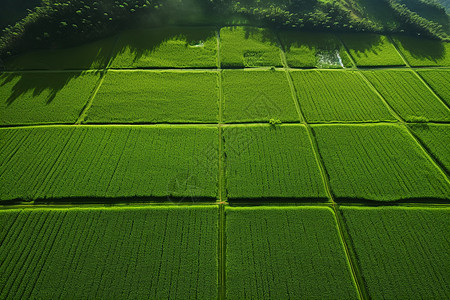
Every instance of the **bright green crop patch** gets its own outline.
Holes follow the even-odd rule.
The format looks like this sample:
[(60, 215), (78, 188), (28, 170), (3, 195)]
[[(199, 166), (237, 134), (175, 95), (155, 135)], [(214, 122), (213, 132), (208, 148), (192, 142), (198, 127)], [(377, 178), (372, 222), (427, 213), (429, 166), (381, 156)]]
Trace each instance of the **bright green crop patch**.
[(4, 125), (42, 123), (75, 123), (83, 108), (90, 98), (93, 91), (99, 79), (99, 75), (93, 72), (62, 72), (48, 73), (20, 72), (18, 73), (4, 73), (0, 75), (0, 125)]
[(368, 71), (363, 73), (380, 93), (384, 98), (403, 119), (407, 121), (414, 122), (443, 121), (450, 121), (450, 110), (437, 98), (432, 93), (414, 73), (408, 70), (391, 70), (387, 71)]
[(62, 199), (73, 198), (77, 199), (118, 198), (149, 198), (160, 197), (169, 200), (215, 198), (217, 194), (218, 138), (217, 128), (167, 127), (116, 126), (110, 127), (97, 126), (67, 127), (56, 126), (21, 129), (0, 129), (0, 188), (0, 200)]
[(271, 66), (280, 67), (282, 66), (281, 57), (281, 52), (276, 35), (268, 29), (249, 27), (226, 27), (221, 29), (220, 34), (220, 59), (222, 67), (252, 67)]
[(393, 40), (405, 58), (411, 66), (450, 66), (450, 43), (436, 40), (430, 40), (422, 38), (418, 38), (407, 36), (393, 36)]
[(366, 200), (379, 201), (418, 200), (450, 200), (450, 185), (447, 179), (432, 163), (425, 153), (403, 127), (396, 125), (387, 125), (383, 124), (367, 125), (343, 125), (339, 126), (321, 125), (314, 125), (313, 129), (318, 145), (319, 151), (330, 179), (331, 189), (337, 200), (344, 201)]
[(279, 199), (301, 199), (317, 201), (325, 199), (326, 195), (321, 177), (311, 144), (308, 138), (306, 129), (303, 125), (259, 126), (250, 126), (224, 127), (224, 148), (226, 159), (226, 176), (228, 199), (252, 199), (256, 198)]
[(218, 77), (217, 72), (176, 72), (134, 71), (109, 71), (106, 76), (89, 110), (85, 122), (90, 123), (182, 123), (186, 122), (199, 123), (217, 123), (219, 110)]
[(450, 173), (450, 152), (449, 148), (450, 144), (450, 125), (446, 124), (419, 124), (417, 125), (412, 125), (411, 128), (413, 131), (424, 144), (427, 149), (429, 150), (436, 160), (440, 162), (444, 167), (447, 172)]
[(110, 59), (111, 52), (115, 38), (106, 39), (76, 47), (63, 49), (56, 49), (40, 50), (13, 57), (5, 62), (5, 66), (7, 70), (76, 70), (97, 69), (101, 69), (106, 67)]
[(450, 216), (450, 208), (427, 208), (383, 207), (372, 208), (352, 207), (341, 207), (343, 215), (355, 249), (363, 279), (371, 299), (448, 299), (450, 295), (450, 289), (447, 281), (448, 277), (450, 257), (449, 247), (450, 235), (448, 228)]
[(172, 28), (141, 30), (136, 30), (123, 32), (120, 36), (113, 54), (112, 68), (217, 68), (217, 31), (213, 28), (179, 28)]
[(307, 68), (313, 67), (324, 68), (334, 68), (351, 67), (352, 65), (351, 61), (341, 42), (337, 39), (335, 35), (328, 33), (287, 32), (281, 32), (279, 36), (286, 54), (286, 59), (288, 66), (292, 67)]
[(421, 77), (427, 82), (438, 96), (450, 107), (450, 70), (419, 70), (418, 72)]
[(350, 34), (341, 34), (341, 37), (344, 43), (347, 47), (353, 59), (358, 66), (403, 66), (405, 64), (401, 57), (393, 45), (386, 36), (374, 34), (359, 33), (359, 34), (352, 33)]
[(331, 209), (327, 208), (299, 207), (263, 207), (258, 208), (226, 208), (226, 235), (227, 239), (226, 274), (227, 299), (357, 299), (358, 295), (350, 271), (342, 243), (339, 237), (334, 215)]
[(301, 71), (291, 72), (292, 77), (295, 85), (301, 109), (307, 121), (312, 123), (317, 122), (348, 121), (360, 122), (363, 121), (394, 121), (395, 119), (390, 113), (388, 109), (374, 91), (372, 91), (364, 80), (357, 72), (351, 71)]
[(0, 211), (0, 222), (8, 230), (1, 230), (3, 236), (0, 246), (0, 298), (5, 299), (95, 299), (113, 299), (122, 298), (145, 299), (188, 299), (192, 298), (213, 299), (217, 297), (218, 279), (217, 251), (218, 247), (218, 210), (216, 206), (161, 207), (43, 209), (9, 210)]
[(297, 112), (286, 75), (285, 71), (259, 71), (227, 70), (223, 72), (224, 116), (225, 122), (243, 122), (260, 121), (267, 122), (271, 119), (283, 121), (299, 121), (299, 116)]

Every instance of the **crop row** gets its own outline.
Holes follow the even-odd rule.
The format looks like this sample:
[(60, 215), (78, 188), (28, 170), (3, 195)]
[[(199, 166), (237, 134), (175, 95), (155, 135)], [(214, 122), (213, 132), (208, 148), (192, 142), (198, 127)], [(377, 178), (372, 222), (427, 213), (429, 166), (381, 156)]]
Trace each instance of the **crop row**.
[[(438, 163), (447, 168), (448, 149), (445, 142), (448, 138), (448, 125), (432, 126), (412, 126), (413, 130), (435, 159), (430, 158), (404, 126), (380, 124), (364, 125), (312, 125), (313, 140), (317, 141), (318, 152), (315, 151), (307, 129), (304, 125), (283, 125), (279, 126), (237, 125), (221, 127), (184, 125), (172, 126), (60, 126), (0, 129), (0, 200), (119, 199), (153, 199), (175, 201), (218, 199), (219, 187), (219, 157), (222, 150), (225, 168), (220, 172), (224, 174), (226, 195), (229, 200), (256, 199), (325, 201), (329, 196), (323, 184), (329, 180), (332, 194), (337, 201), (358, 201), (362, 200), (381, 201), (448, 201), (450, 197), (450, 184), (446, 175), (439, 168)], [(223, 148), (219, 150), (219, 129), (221, 131)], [(318, 168), (323, 160), (325, 171)]]
[(32, 52), (16, 57), (6, 62), (6, 69), (11, 70), (37, 70), (72, 69), (79, 70), (107, 68), (129, 69), (142, 68), (215, 68), (219, 66), (224, 68), (273, 66), (280, 67), (286, 62), (289, 67), (312, 68), (335, 68), (352, 67), (352, 60), (359, 66), (404, 66), (405, 63), (398, 51), (402, 53), (411, 66), (450, 66), (450, 49), (448, 44), (432, 40), (400, 36), (389, 37), (375, 34), (353, 33), (336, 35), (328, 33), (315, 33), (284, 31), (278, 32), (263, 28), (243, 26), (221, 28), (219, 33), (212, 27), (196, 28), (165, 28), (132, 30), (119, 33), (116, 37), (73, 48)]
[[(450, 210), (446, 208), (356, 207), (339, 207), (337, 216), (329, 207), (225, 207), (225, 246), (219, 253), (219, 210), (216, 205), (206, 206), (168, 206), (105, 208), (11, 209), (0, 210), (1, 229), (0, 234), (0, 297), (4, 299), (31, 298), (217, 298), (219, 285), (225, 284), (227, 299), (298, 298), (357, 299), (359, 291), (373, 299), (406, 298), (444, 299), (450, 297), (450, 290), (446, 282), (450, 258), (448, 252), (450, 237), (447, 229)], [(225, 281), (218, 279), (225, 267)], [(224, 258), (225, 265), (217, 263)]]

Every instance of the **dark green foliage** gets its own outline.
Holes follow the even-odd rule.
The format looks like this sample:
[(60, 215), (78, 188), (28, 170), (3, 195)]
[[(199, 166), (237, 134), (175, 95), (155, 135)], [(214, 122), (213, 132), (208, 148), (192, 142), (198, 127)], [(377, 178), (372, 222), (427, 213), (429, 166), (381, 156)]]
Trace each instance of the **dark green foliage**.
[(106, 299), (128, 298), (139, 299), (185, 299), (189, 298), (214, 299), (217, 295), (218, 210), (216, 206), (168, 207), (161, 206), (151, 207), (113, 208), (88, 208), (7, 210), (0, 211), (1, 237), (0, 252), (0, 299), (16, 299), (20, 298), (37, 299), (99, 298)]
[(342, 244), (337, 231), (335, 218), (331, 209), (327, 208), (299, 207), (263, 207), (259, 208), (226, 208), (227, 265), (226, 274), (227, 299), (357, 299), (358, 296)]
[(338, 201), (358, 201), (362, 200), (377, 201), (398, 201), (402, 200), (415, 201), (431, 201), (435, 200), (446, 201), (450, 200), (450, 184), (448, 180), (430, 160), (425, 153), (403, 127), (396, 125), (376, 124), (372, 125), (367, 124), (363, 125), (313, 125), (313, 132), (316, 137), (320, 154), (324, 162), (325, 167), (328, 174), (333, 194)]
[(449, 232), (450, 208), (422, 208), (388, 207), (367, 208), (359, 207), (341, 207), (343, 214), (355, 251), (358, 263), (366, 287), (369, 295), (372, 299), (448, 299), (450, 295), (450, 289), (447, 281), (448, 277), (450, 257), (450, 230)]

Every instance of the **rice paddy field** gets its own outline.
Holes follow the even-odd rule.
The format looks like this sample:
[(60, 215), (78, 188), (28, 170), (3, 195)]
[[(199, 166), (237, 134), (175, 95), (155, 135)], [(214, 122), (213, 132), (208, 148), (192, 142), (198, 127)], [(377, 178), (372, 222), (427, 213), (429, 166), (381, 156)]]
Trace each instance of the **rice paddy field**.
[(53, 299), (58, 298), (123, 299), (450, 299), (448, 279), (450, 270), (450, 77), (448, 44), (424, 39), (370, 34), (341, 34), (282, 31), (246, 26), (218, 28), (199, 27), (129, 30), (104, 40), (68, 49), (30, 52), (7, 61), (0, 75), (0, 299)]

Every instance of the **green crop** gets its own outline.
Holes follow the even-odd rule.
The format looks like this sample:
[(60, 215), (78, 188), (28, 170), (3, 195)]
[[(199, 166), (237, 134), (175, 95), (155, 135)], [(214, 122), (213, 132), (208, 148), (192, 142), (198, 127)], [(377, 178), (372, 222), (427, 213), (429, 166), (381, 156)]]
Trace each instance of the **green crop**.
[(239, 27), (226, 27), (221, 29), (220, 34), (220, 59), (222, 67), (252, 67), (271, 66), (280, 67), (282, 66), (281, 57), (281, 51), (279, 47), (278, 39), (274, 33), (268, 29), (238, 26)]
[(236, 208), (226, 208), (226, 229), (227, 251), (226, 260), (227, 264), (226, 275), (227, 299), (336, 299), (358, 299), (355, 286), (345, 254), (343, 246), (338, 234), (335, 218), (331, 209), (327, 208), (299, 207), (280, 208), (282, 207)]
[(446, 200), (450, 199), (450, 185), (447, 179), (432, 163), (425, 153), (403, 127), (396, 125), (377, 124), (363, 125), (313, 125), (313, 131), (317, 141), (319, 150), (329, 177), (332, 191), (338, 201), (357, 201), (361, 200), (384, 201), (411, 200), (431, 200), (435, 199)]
[(214, 28), (183, 28), (171, 28), (127, 31), (121, 34), (113, 54), (112, 68), (145, 68), (149, 67), (154, 68), (217, 68), (217, 34)]
[(406, 59), (411, 66), (450, 66), (450, 42), (442, 42), (438, 40), (434, 40), (423, 38), (419, 38), (407, 36), (400, 36), (399, 35), (392, 37), (395, 43)]
[(449, 70), (419, 70), (418, 72), (420, 76), (424, 79), (444, 102), (450, 107), (450, 74)]
[(166, 207), (148, 207), (124, 208), (90, 208), (7, 210), (0, 211), (1, 226), (9, 230), (0, 230), (1, 242), (0, 249), (0, 298), (5, 299), (27, 298), (36, 299), (98, 298), (107, 299), (125, 298), (154, 299), (172, 298), (181, 299), (193, 298), (212, 299), (217, 297), (218, 274), (217, 263), (218, 210), (216, 206)]
[(47, 72), (20, 72), (18, 73), (4, 73), (0, 75), (0, 125), (11, 125), (41, 123), (75, 123), (77, 120), (84, 106), (89, 100), (94, 89), (99, 79), (99, 75), (93, 72), (57, 72), (53, 73)]
[(373, 34), (363, 34), (349, 33), (340, 35), (350, 54), (358, 66), (403, 66), (405, 64), (393, 45), (386, 36)]
[(299, 116), (297, 112), (286, 75), (285, 71), (260, 71), (227, 70), (223, 71), (224, 117), (225, 122), (251, 122), (253, 121), (266, 122), (273, 118), (279, 119), (286, 122), (291, 121), (299, 121)]
[(184, 123), (188, 122), (195, 123), (218, 123), (219, 104), (218, 75), (214, 72), (193, 72), (137, 71), (109, 71), (106, 76), (88, 112), (86, 120), (87, 123)]
[(419, 120), (426, 121), (450, 121), (450, 110), (439, 99), (435, 97), (423, 83), (412, 71), (406, 70), (390, 70), (386, 71), (368, 71), (363, 73), (372, 83), (385, 99), (401, 117), (407, 121), (416, 122)]
[(296, 89), (301, 109), (307, 121), (312, 123), (319, 122), (348, 121), (391, 121), (395, 120), (381, 100), (367, 85), (357, 72), (351, 71), (295, 71), (291, 73)]
[(450, 295), (450, 289), (447, 281), (449, 269), (450, 255), (449, 249), (450, 233), (448, 229), (450, 214), (449, 208), (422, 208), (388, 207), (365, 208), (361, 207), (341, 207), (343, 214), (356, 254), (363, 279), (369, 295), (373, 299), (448, 299)]
[(19, 199), (23, 200), (46, 199), (137, 198), (135, 199), (152, 197), (197, 199), (205, 197), (215, 199), (217, 195), (218, 137), (216, 128), (173, 127), (169, 128), (132, 126), (117, 126), (109, 127), (97, 126), (63, 127), (55, 126), (24, 129), (0, 129), (0, 161), (4, 162), (0, 165), (0, 200)]
[(226, 176), (228, 196), (231, 199), (253, 199), (257, 198), (311, 200), (315, 201), (326, 199), (326, 194), (311, 144), (308, 138), (306, 129), (303, 125), (257, 126), (248, 126), (224, 127), (224, 149), (226, 157)]

